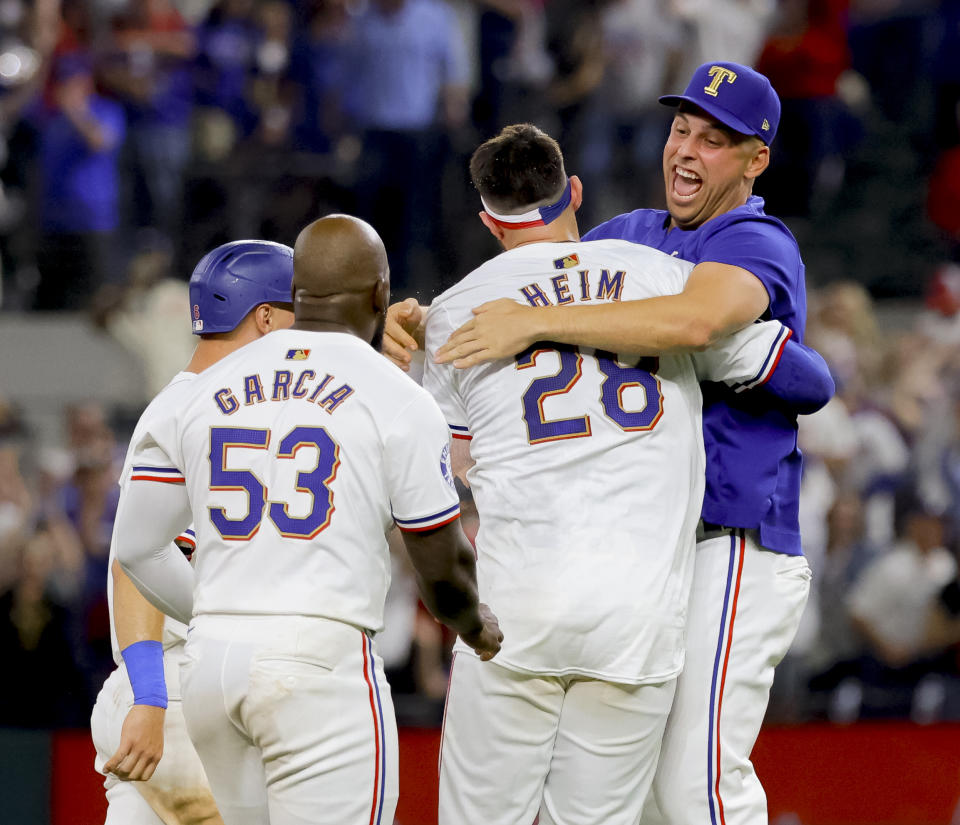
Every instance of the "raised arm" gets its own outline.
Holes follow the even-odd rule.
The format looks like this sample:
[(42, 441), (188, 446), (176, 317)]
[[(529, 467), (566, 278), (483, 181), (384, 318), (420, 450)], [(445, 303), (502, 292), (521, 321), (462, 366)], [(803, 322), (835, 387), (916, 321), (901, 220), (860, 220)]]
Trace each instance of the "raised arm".
[(437, 352), (437, 363), (453, 363), (458, 369), (514, 355), (537, 341), (549, 341), (592, 347), (602, 350), (650, 355), (700, 351), (759, 318), (768, 307), (769, 297), (761, 281), (749, 271), (736, 266), (705, 261), (694, 267), (683, 291), (674, 295), (588, 306), (529, 307), (508, 299), (489, 302), (474, 309), (474, 318), (459, 328)]

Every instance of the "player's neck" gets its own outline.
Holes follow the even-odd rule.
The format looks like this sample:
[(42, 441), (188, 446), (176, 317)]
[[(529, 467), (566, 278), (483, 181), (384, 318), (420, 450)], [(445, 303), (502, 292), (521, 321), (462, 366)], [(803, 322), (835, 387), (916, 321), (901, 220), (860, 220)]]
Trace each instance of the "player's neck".
[(184, 369), (185, 372), (200, 373), (244, 345), (247, 341), (234, 338), (222, 339), (201, 340), (198, 344), (189, 363)]
[(506, 251), (522, 246), (537, 243), (553, 242), (557, 243), (566, 242), (577, 242), (581, 239), (575, 222), (572, 226), (565, 224), (558, 223), (518, 230), (507, 230), (500, 241)]
[(295, 320), (292, 329), (316, 332), (335, 332), (351, 334), (367, 342), (372, 340), (378, 324), (378, 315), (372, 314), (371, 309), (377, 302), (373, 288), (353, 292), (339, 293), (319, 297), (310, 295), (303, 290), (298, 290), (294, 298)]

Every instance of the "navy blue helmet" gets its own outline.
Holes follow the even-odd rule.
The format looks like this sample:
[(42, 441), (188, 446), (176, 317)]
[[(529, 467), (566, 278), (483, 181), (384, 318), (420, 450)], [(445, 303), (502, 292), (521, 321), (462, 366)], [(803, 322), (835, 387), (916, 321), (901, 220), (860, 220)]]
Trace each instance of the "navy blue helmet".
[(193, 271), (189, 284), (193, 334), (224, 333), (235, 329), (247, 314), (261, 303), (292, 303), (293, 249), (282, 244), (259, 240), (241, 240), (219, 246), (203, 257)]

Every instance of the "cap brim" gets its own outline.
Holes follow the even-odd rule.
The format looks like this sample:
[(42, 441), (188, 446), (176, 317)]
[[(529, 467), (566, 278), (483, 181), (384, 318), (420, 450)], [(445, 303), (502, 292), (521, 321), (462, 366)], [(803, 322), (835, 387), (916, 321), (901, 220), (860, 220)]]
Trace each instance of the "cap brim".
[(743, 135), (755, 136), (766, 142), (766, 138), (761, 135), (738, 118), (718, 105), (712, 104), (705, 101), (684, 95), (665, 95), (658, 98), (660, 103), (667, 106), (676, 107), (683, 102), (689, 103), (707, 112), (724, 125)]

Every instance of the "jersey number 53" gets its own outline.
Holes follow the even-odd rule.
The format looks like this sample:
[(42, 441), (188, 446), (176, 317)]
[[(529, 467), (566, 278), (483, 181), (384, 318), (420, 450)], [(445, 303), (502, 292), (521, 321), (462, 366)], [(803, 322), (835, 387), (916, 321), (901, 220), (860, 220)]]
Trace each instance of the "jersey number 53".
[(224, 427), (212, 428), (210, 434), (210, 489), (216, 491), (246, 491), (248, 501), (247, 514), (241, 518), (228, 518), (224, 507), (208, 507), (211, 521), (223, 539), (231, 541), (247, 540), (254, 536), (260, 528), (265, 513), (283, 537), (310, 540), (328, 527), (334, 511), (333, 492), (328, 485), (335, 479), (340, 464), (339, 446), (323, 427), (297, 426), (281, 439), (275, 458), (279, 460), (293, 460), (300, 448), (316, 448), (317, 461), (312, 470), (298, 472), (296, 482), (296, 491), (312, 495), (312, 507), (305, 517), (294, 517), (289, 514), (289, 504), (282, 501), (271, 501), (266, 487), (251, 470), (229, 469), (227, 465), (228, 448), (269, 449), (271, 434), (270, 429), (249, 429)]

